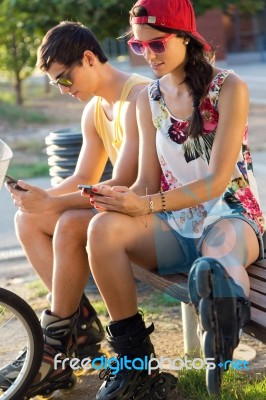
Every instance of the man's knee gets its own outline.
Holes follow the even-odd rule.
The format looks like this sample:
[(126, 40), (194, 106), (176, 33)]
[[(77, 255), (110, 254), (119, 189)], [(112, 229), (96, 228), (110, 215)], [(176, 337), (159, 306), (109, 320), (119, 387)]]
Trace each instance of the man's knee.
[(36, 220), (38, 216), (37, 214), (33, 214), (25, 213), (20, 210), (16, 212), (14, 219), (15, 226), (18, 237), (20, 239), (26, 238), (32, 235), (32, 228), (34, 229), (36, 226)]
[(56, 223), (58, 219), (58, 214), (41, 214), (25, 213), (19, 210), (15, 215), (14, 220), (16, 231), (18, 237), (21, 242), (27, 241), (29, 237), (30, 240), (34, 239), (39, 238), (39, 235), (44, 235), (53, 236), (55, 228)]
[(94, 214), (91, 210), (68, 210), (62, 214), (58, 220), (56, 228), (55, 235), (58, 238), (67, 238), (71, 237), (75, 240), (80, 240), (84, 238), (86, 241), (87, 228), (90, 221)]

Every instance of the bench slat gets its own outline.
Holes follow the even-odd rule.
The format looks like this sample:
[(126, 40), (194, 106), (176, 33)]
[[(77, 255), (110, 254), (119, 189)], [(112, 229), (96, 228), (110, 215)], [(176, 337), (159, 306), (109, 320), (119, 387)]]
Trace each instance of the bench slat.
[[(250, 276), (250, 285), (252, 290), (260, 292), (262, 294), (264, 294), (265, 293), (266, 283), (260, 280)], [(265, 305), (266, 307), (266, 304)]]
[[(265, 258), (259, 261), (257, 261), (254, 263), (249, 267), (248, 266), (248, 271), (251, 267), (255, 266), (259, 267), (266, 271), (266, 258)], [(266, 257), (266, 255), (264, 256)]]
[(243, 332), (259, 340), (264, 343), (266, 343), (266, 331), (265, 327), (263, 327), (255, 322), (251, 321), (250, 323), (243, 328)]
[(265, 311), (266, 311), (266, 298), (265, 294), (262, 294), (257, 292), (253, 290), (251, 290), (250, 293), (250, 300), (253, 306), (257, 306)]
[(256, 322), (256, 323), (262, 327), (266, 328), (266, 311), (263, 311), (258, 309), (254, 307), (251, 307), (251, 317), (252, 321)]
[(258, 265), (251, 265), (247, 270), (249, 276), (253, 276), (258, 277), (266, 282), (266, 266), (265, 268), (257, 266)]
[(188, 303), (190, 300), (188, 295), (187, 282), (187, 276), (181, 274), (165, 275), (161, 275), (154, 271), (149, 271), (134, 264), (132, 265), (135, 278), (154, 287), (175, 298), (183, 302)]

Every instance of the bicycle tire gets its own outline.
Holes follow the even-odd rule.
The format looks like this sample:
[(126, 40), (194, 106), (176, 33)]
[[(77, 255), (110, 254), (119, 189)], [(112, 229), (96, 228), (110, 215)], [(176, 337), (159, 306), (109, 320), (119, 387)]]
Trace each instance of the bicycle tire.
[[(23, 332), (24, 333), (23, 340), (26, 344), (26, 354), (25, 361), (19, 375), (9, 387), (4, 390), (0, 388), (0, 400), (22, 400), (27, 390), (30, 386), (38, 372), (41, 364), (43, 352), (43, 337), (41, 327), (37, 316), (31, 307), (20, 297), (14, 293), (1, 287), (0, 289), (0, 365), (2, 356), (5, 358), (9, 351), (7, 347), (11, 343), (16, 347), (15, 352), (23, 350), (20, 346), (21, 339), (18, 335)], [(13, 335), (13, 341), (9, 342)], [(11, 354), (15, 353), (12, 348)], [(14, 358), (8, 362), (14, 361)], [(12, 319), (9, 318), (11, 315)]]

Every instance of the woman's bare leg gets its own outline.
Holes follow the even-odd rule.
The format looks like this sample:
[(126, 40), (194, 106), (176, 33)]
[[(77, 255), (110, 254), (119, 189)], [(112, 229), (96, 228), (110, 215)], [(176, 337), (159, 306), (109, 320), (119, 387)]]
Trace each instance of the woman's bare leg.
[(224, 219), (218, 222), (210, 231), (203, 242), (201, 249), (203, 255), (217, 259), (223, 266), (236, 283), (242, 287), (246, 295), (249, 296), (250, 285), (248, 275), (246, 269), (253, 262), (258, 258), (259, 250), (258, 240), (254, 231), (250, 225), (241, 219), (233, 218), (231, 219)]
[(157, 260), (154, 239), (152, 216), (147, 216), (147, 227), (143, 218), (138, 217), (134, 218), (122, 214), (107, 212), (109, 213), (102, 213), (94, 217), (90, 224), (88, 232), (88, 247), (89, 261), (93, 275), (108, 309), (110, 316), (113, 321), (121, 320), (132, 316), (137, 313), (137, 303), (136, 288), (133, 274), (131, 266), (131, 261), (135, 262), (147, 268), (156, 268), (157, 264)]

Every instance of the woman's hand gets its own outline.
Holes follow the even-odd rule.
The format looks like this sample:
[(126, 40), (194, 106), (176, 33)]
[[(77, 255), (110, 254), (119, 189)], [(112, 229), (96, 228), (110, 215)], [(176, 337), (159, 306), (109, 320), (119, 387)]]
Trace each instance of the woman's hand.
[(90, 201), (93, 207), (102, 212), (105, 211), (111, 211), (118, 212), (132, 216), (139, 216), (143, 215), (148, 214), (149, 208), (149, 202), (147, 196), (140, 196), (135, 193), (126, 186), (115, 186), (111, 187), (106, 185), (102, 185), (93, 188), (94, 195), (90, 195)]

